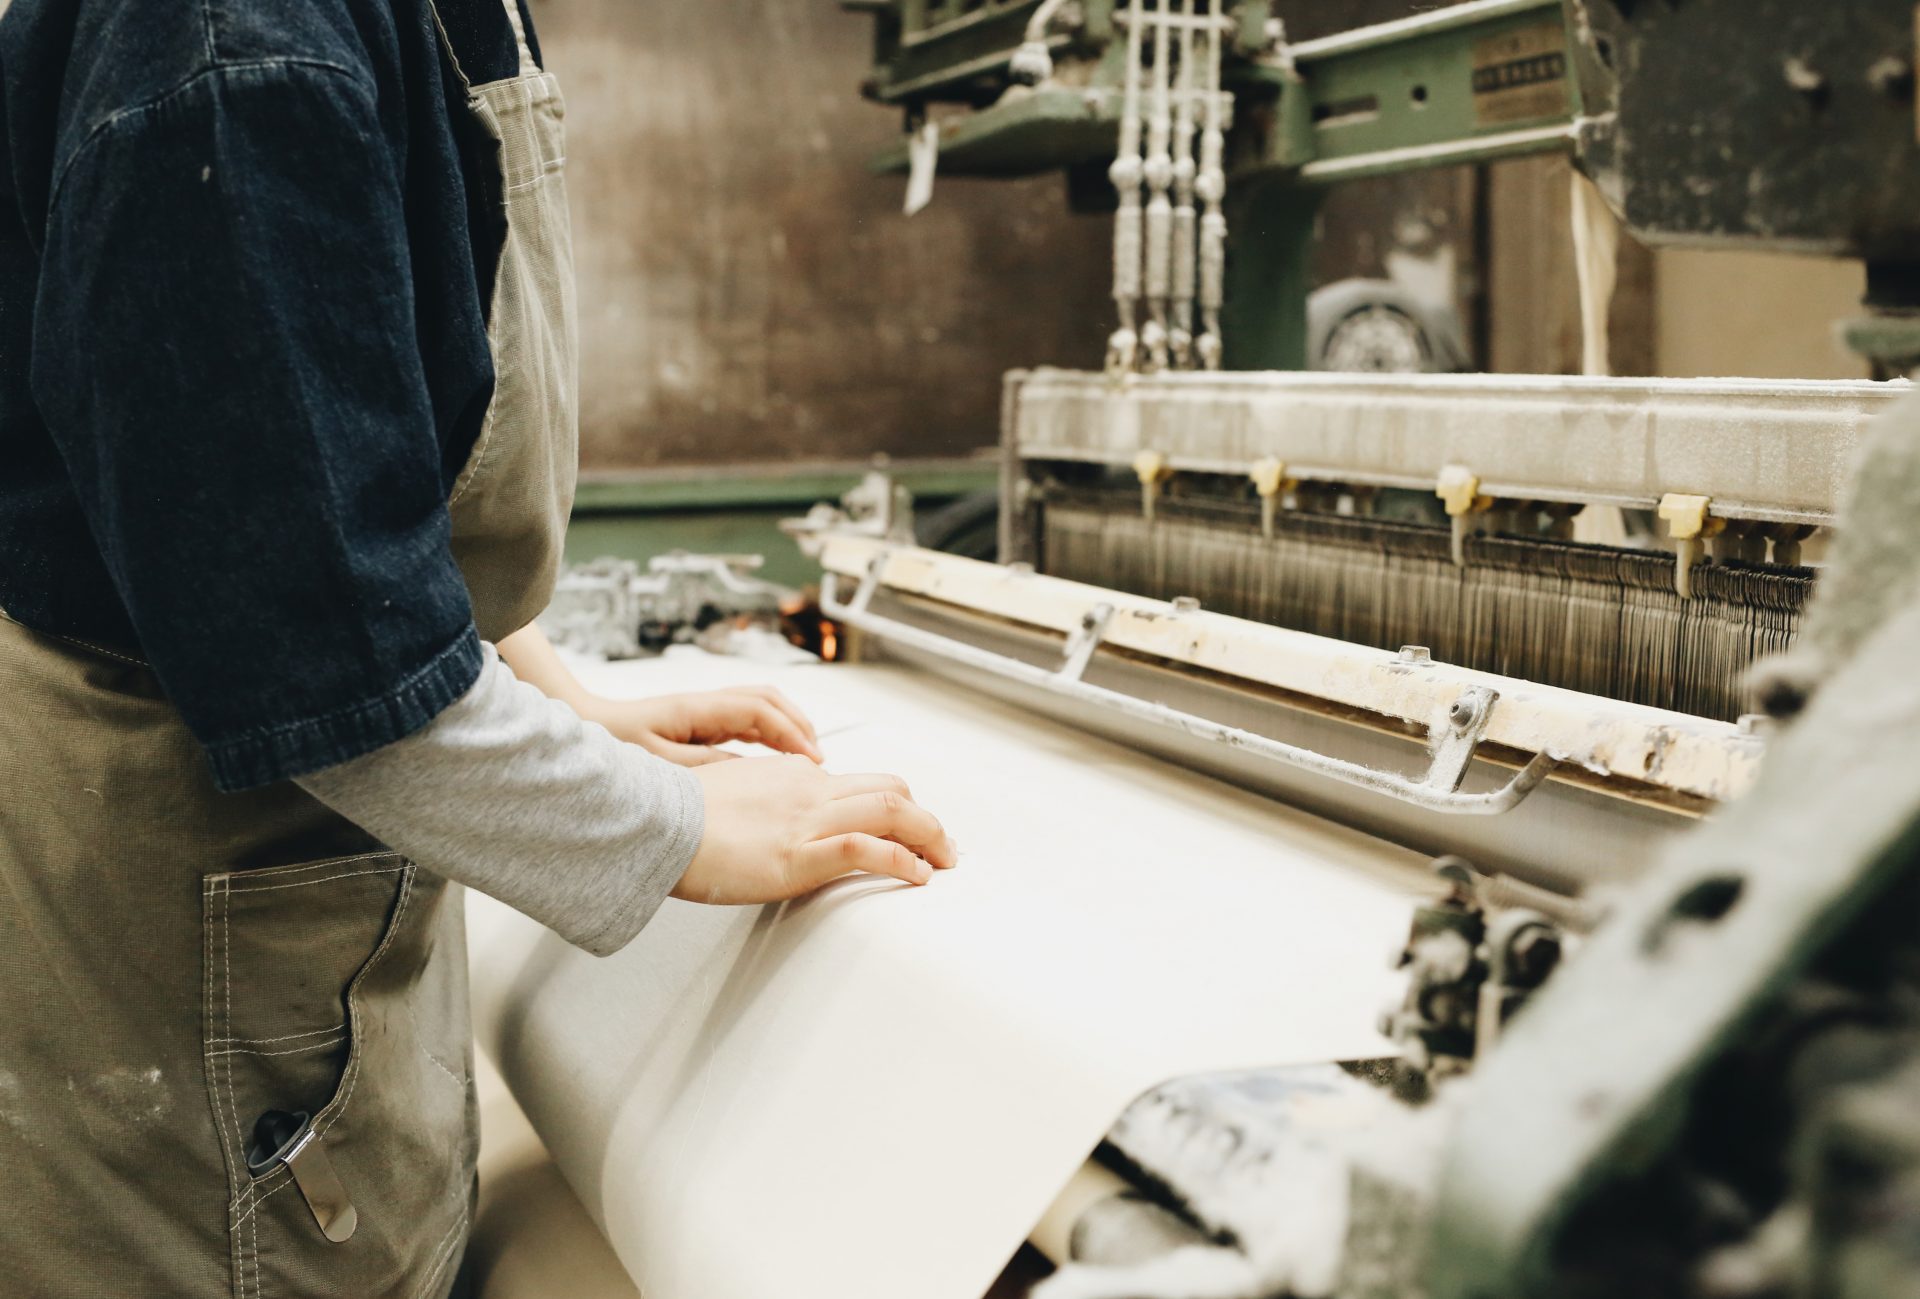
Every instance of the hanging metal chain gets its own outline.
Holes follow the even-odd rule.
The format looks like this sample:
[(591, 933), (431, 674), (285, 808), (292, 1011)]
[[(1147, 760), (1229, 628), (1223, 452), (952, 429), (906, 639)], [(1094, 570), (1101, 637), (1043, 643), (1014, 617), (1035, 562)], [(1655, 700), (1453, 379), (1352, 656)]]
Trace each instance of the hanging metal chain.
[(1141, 154), (1141, 95), (1143, 35), (1143, 0), (1129, 0), (1126, 13), (1128, 48), (1119, 150), (1109, 175), (1120, 197), (1115, 221), (1113, 294), (1118, 314), (1118, 326), (1109, 341), (1108, 368), (1116, 373), (1134, 370), (1138, 351), (1137, 313), (1141, 292), (1143, 160)]
[[(1196, 160), (1194, 150), (1199, 127), (1195, 101), (1196, 84), (1195, 69), (1200, 41), (1198, 30), (1188, 28), (1179, 34), (1179, 86), (1173, 135), (1172, 290), (1169, 348), (1173, 366), (1184, 369), (1193, 364), (1193, 333), (1197, 267), (1197, 211), (1195, 205)], [(1189, 0), (1197, 14), (1199, 0)]]
[[(1119, 18), (1127, 26), (1127, 56), (1118, 154), (1109, 174), (1119, 196), (1114, 235), (1114, 296), (1120, 320), (1109, 342), (1108, 367), (1117, 373), (1168, 368), (1220, 368), (1227, 226), (1223, 208), (1225, 135), (1233, 102), (1221, 87), (1226, 25), (1223, 0), (1136, 0), (1130, 0)], [(1142, 299), (1148, 308), (1146, 324), (1139, 322)], [(1201, 333), (1194, 337), (1196, 301)]]
[(1145, 367), (1156, 371), (1167, 367), (1173, 247), (1171, 190), (1174, 168), (1171, 152), (1173, 124), (1172, 89), (1172, 19), (1178, 0), (1161, 0), (1154, 21), (1153, 66), (1153, 96), (1147, 124), (1148, 149), (1144, 174), (1149, 198), (1146, 207), (1146, 281), (1149, 319), (1142, 336)]
[(1206, 210), (1201, 220), (1199, 256), (1202, 333), (1195, 348), (1199, 363), (1209, 370), (1220, 369), (1224, 350), (1221, 316), (1224, 303), (1227, 224), (1223, 206), (1226, 184), (1224, 160), (1226, 131), (1232, 100), (1222, 88), (1223, 34), (1217, 16), (1204, 35), (1208, 48), (1203, 80), (1205, 87), (1206, 126), (1202, 136), (1200, 167), (1195, 189)]

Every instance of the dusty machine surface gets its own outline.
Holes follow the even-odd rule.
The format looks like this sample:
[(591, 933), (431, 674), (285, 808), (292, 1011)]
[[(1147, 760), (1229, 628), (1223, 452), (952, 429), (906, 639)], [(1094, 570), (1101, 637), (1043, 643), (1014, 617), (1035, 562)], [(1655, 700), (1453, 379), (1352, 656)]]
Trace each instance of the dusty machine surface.
[[(1039, 1299), (1865, 1299), (1920, 1294), (1920, 403), (1903, 377), (1881, 383), (1308, 372), (1307, 254), (1319, 195), (1344, 179), (1548, 151), (1568, 153), (1589, 180), (1577, 231), (1584, 290), (1603, 316), (1611, 237), (1863, 256), (1871, 285), (1859, 319), (1837, 323), (1857, 351), (1890, 377), (1920, 360), (1914, 10), (1905, 0), (1479, 0), (1300, 44), (1261, 0), (842, 0), (876, 31), (870, 97), (903, 111), (909, 141), (880, 168), (907, 172), (916, 202), (940, 177), (1065, 173), (1078, 205), (1113, 210), (1115, 316), (1098, 372), (1034, 369), (1007, 376), (1003, 413), (999, 554), (992, 562), (915, 546), (906, 502), (883, 478), (792, 529), (827, 572), (820, 612), (851, 661), (810, 670), (927, 720), (920, 744), (979, 743), (1003, 779), (971, 772), (933, 790), (1017, 856), (1008, 822), (1087, 823), (1088, 860), (1019, 862), (1097, 979), (1029, 963), (1033, 931), (992, 947), (993, 924), (1013, 925), (1019, 894), (930, 897), (895, 928), (840, 900), (752, 921), (718, 937), (673, 913), (674, 948), (621, 974), (528, 949), (526, 978), (481, 986), (491, 1028), (536, 1127), (550, 1113), (600, 1199), (595, 1213), (665, 1297), (756, 1294), (755, 1264), (648, 1224), (813, 1174), (770, 1148), (739, 1156), (735, 1183), (704, 1162), (721, 1150), (715, 1110), (780, 1107), (764, 1073), (777, 1058), (805, 1096), (833, 1097), (836, 1050), (952, 1106), (879, 1142), (833, 1104), (809, 1111), (809, 1140), (855, 1171), (896, 1168), (872, 1212), (928, 1259), (847, 1249), (832, 1276), (794, 1265), (788, 1293), (976, 1294), (961, 1237), (1023, 1231), (1057, 1265)], [(1095, 1117), (1091, 1161), (1038, 1213), (1067, 1171), (1020, 1160), (1078, 1112), (1064, 1080), (1132, 1078), (1153, 1064), (1090, 1027), (1126, 1020), (1107, 997), (1140, 997), (1140, 1031), (1180, 1040), (1195, 1066)], [(712, 1007), (662, 1015), (678, 1065), (610, 1065), (591, 1053), (594, 1005), (679, 977)], [(1269, 969), (1294, 1018), (1339, 1011), (1340, 1029), (1291, 1054), (1231, 973)], [(832, 1010), (868, 1004), (856, 972), (880, 964), (911, 996), (889, 1053)], [(793, 1257), (817, 1261), (843, 1215), (822, 1177), (821, 1204), (793, 1208)], [(943, 1233), (921, 1227), (895, 1200), (940, 1190), (924, 1163), (950, 1159), (955, 1198)], [(1361, 1025), (1350, 1004), (1367, 970), (1398, 970)], [(648, 1092), (664, 1069), (699, 1079), (713, 1103)], [(1168, 876), (1212, 890), (1207, 918), (1169, 938), (1192, 904)], [(980, 1152), (1001, 1147), (975, 1110), (1005, 1110), (1004, 1186)], [(1394, 874), (1408, 859), (1433, 861), (1417, 889)], [(1248, 935), (1270, 922), (1276, 949), (1255, 960)], [(530, 1029), (536, 1007), (582, 1027)]]

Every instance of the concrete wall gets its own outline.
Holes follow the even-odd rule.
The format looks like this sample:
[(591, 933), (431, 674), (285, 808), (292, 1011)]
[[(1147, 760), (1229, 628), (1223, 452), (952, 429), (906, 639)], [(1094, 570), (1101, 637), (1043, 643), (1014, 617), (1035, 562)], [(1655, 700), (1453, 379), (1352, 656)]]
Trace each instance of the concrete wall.
[(863, 101), (856, 92), (869, 64), (870, 21), (825, 0), (534, 0), (545, 54), (569, 96), (569, 162), (581, 289), (583, 461), (589, 470), (861, 457), (865, 454), (958, 455), (996, 440), (1000, 374), (1018, 365), (1099, 365), (1109, 324), (1110, 222), (1068, 215), (1062, 180), (1017, 184), (942, 184), (931, 209), (910, 220), (901, 217), (902, 180), (868, 176), (866, 160), (898, 137), (898, 115)]

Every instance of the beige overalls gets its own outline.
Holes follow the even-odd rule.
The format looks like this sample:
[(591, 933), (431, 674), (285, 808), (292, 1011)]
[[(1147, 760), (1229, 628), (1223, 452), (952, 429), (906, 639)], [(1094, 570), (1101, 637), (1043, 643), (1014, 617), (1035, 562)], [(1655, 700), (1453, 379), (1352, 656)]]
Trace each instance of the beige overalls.
[[(0, 1270), (0, 1294), (10, 1296), (337, 1296), (365, 1299), (444, 1295), (451, 1286), (467, 1235), (477, 1155), (461, 892), (391, 852), (289, 783), (234, 796), (215, 792), (205, 759), (148, 668), (133, 657), (40, 634), (0, 618)], [(510, 0), (524, 75), (468, 90), (472, 112), (501, 143), (499, 195), (509, 224), (489, 324), (498, 385), (484, 427), (451, 495), (454, 545), (482, 636), (493, 641), (527, 624), (550, 597), (576, 477), (574, 304), (560, 91), (529, 54)]]

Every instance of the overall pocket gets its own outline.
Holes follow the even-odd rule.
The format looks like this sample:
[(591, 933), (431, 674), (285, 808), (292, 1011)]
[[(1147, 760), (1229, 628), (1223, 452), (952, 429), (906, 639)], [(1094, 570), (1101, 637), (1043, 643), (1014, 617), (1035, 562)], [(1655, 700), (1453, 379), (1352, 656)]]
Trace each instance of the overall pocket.
[(275, 1110), (320, 1114), (345, 1088), (352, 1050), (349, 1002), (352, 988), (383, 948), (413, 868), (396, 853), (380, 853), (282, 868), (208, 876), (203, 880), (203, 916), (206, 959), (206, 1053), (208, 1086), (237, 1183), (246, 1181), (244, 1151), (258, 1115)]
[(228, 1239), (236, 1299), (321, 1292), (400, 1297), (435, 1293), (464, 1239), (472, 1165), (463, 922), (457, 891), (390, 851), (302, 865), (209, 876), (203, 884), (206, 1080), (229, 1172)]

